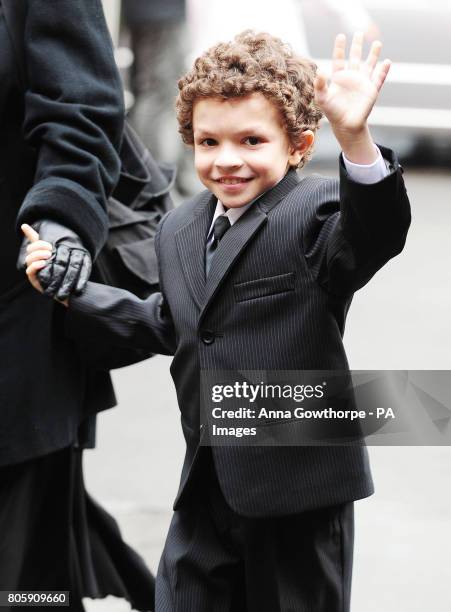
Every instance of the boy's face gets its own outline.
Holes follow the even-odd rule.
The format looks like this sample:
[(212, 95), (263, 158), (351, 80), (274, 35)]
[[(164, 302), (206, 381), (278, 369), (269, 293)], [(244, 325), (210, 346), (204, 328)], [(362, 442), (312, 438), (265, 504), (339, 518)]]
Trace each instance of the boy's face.
[(225, 99), (213, 97), (195, 100), (193, 111), (193, 122), (195, 165), (200, 181), (228, 208), (238, 208), (248, 203), (273, 186), (285, 175), (289, 165), (296, 165), (300, 162), (303, 152), (312, 144), (313, 134), (310, 132), (306, 139), (308, 146), (303, 142), (298, 150), (293, 148), (284, 129), (279, 111), (276, 106), (261, 93), (257, 92), (244, 97)]

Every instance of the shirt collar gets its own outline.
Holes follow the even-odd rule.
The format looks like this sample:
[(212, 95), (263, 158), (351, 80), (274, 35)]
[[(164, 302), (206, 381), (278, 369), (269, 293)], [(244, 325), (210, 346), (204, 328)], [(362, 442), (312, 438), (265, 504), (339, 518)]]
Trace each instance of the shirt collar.
[(249, 203), (241, 207), (237, 208), (229, 208), (227, 211), (220, 200), (218, 200), (208, 234), (207, 241), (211, 236), (213, 231), (213, 227), (215, 222), (218, 217), (222, 215), (226, 216), (229, 220), (232, 226), (244, 213), (253, 203), (256, 200), (253, 200)]

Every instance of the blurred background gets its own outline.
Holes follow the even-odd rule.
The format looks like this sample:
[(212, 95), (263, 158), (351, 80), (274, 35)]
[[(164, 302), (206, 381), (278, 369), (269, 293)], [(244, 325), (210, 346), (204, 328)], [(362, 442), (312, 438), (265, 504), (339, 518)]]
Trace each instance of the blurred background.
[[(348, 319), (345, 343), (352, 369), (451, 369), (451, 259), (449, 245), (451, 226), (451, 3), (447, 0), (360, 0), (282, 0), (262, 2), (247, 0), (104, 0), (105, 11), (116, 47), (116, 58), (123, 77), (129, 118), (157, 159), (177, 164), (179, 171), (174, 197), (176, 202), (201, 188), (192, 170), (192, 157), (179, 138), (173, 109), (177, 79), (203, 49), (246, 28), (269, 31), (290, 43), (296, 51), (314, 58), (327, 72), (335, 34), (363, 30), (368, 44), (377, 37), (384, 42), (382, 55), (395, 62), (370, 121), (375, 140), (398, 151), (414, 214), (405, 250), (374, 277), (369, 285), (356, 294)], [(377, 494), (356, 504), (356, 532), (352, 611), (356, 612), (449, 612), (451, 604), (451, 449), (447, 447), (371, 447), (370, 453)], [(97, 448), (84, 454), (88, 490), (117, 518), (126, 538), (144, 557), (155, 572), (170, 519), (184, 452), (178, 408), (169, 370), (170, 358), (158, 357), (113, 373), (119, 406), (99, 416)], [(325, 122), (319, 131), (313, 160), (304, 171), (337, 176), (338, 149)], [(87, 603), (87, 611), (119, 612), (131, 609), (123, 602), (111, 599)]]

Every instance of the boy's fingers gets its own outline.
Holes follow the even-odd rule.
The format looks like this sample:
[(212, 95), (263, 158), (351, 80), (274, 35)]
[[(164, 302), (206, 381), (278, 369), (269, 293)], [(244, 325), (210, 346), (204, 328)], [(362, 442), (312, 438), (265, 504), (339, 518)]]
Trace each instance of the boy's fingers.
[(21, 224), (21, 229), (27, 239), (31, 242), (35, 242), (39, 240), (39, 235), (30, 225), (26, 224)]
[(344, 34), (338, 34), (336, 37), (333, 51), (332, 62), (332, 68), (333, 72), (345, 69), (345, 59), (346, 37)]
[(26, 271), (27, 276), (33, 275), (34, 274), (38, 271), (40, 270), (47, 265), (47, 261), (39, 260), (40, 261), (35, 261), (31, 263), (27, 266)]
[(40, 292), (43, 293), (43, 289), (39, 281), (36, 276), (38, 271), (44, 267), (48, 262), (40, 260), (32, 263), (28, 266), (26, 270), (26, 274), (32, 286)]
[(26, 265), (28, 266), (32, 263), (39, 260), (45, 260), (49, 259), (52, 255), (52, 253), (46, 250), (37, 250), (27, 255), (26, 259), (25, 260)]
[(361, 61), (364, 36), (363, 32), (356, 32), (353, 37), (349, 55), (349, 69), (358, 69)]
[(382, 43), (377, 40), (372, 43), (368, 57), (366, 63), (367, 68), (370, 75), (372, 74), (376, 66), (379, 59), (380, 54), (382, 47)]
[(29, 253), (38, 250), (47, 250), (52, 251), (52, 244), (46, 241), (40, 240), (37, 241), (32, 243), (31, 243), (26, 247), (26, 251)]
[(391, 61), (387, 59), (382, 62), (382, 64), (374, 71), (373, 75), (372, 80), (376, 87), (378, 91), (382, 88), (391, 66)]

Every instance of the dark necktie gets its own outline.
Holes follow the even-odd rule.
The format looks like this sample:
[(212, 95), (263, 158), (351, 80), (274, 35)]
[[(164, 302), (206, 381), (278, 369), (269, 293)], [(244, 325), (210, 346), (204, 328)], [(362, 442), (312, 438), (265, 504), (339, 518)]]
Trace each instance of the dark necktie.
[(230, 219), (226, 216), (222, 215), (217, 217), (214, 223), (213, 228), (213, 234), (214, 238), (211, 243), (207, 245), (206, 254), (206, 274), (208, 275), (211, 264), (211, 261), (220, 241), (223, 237), (226, 232), (231, 226)]
[(217, 247), (220, 241), (226, 232), (231, 226), (230, 220), (227, 216), (221, 215), (215, 220), (213, 228), (214, 240), (212, 246), (215, 245), (214, 248), (218, 248)]

